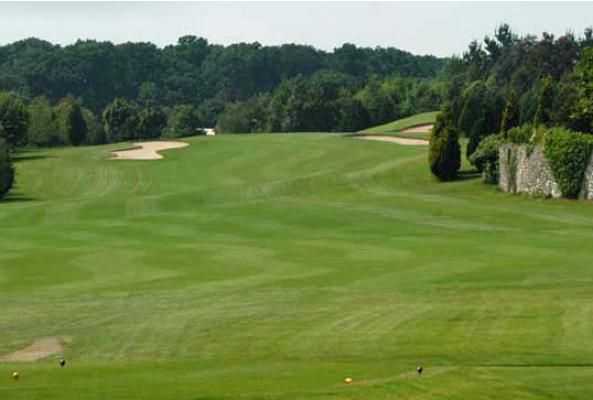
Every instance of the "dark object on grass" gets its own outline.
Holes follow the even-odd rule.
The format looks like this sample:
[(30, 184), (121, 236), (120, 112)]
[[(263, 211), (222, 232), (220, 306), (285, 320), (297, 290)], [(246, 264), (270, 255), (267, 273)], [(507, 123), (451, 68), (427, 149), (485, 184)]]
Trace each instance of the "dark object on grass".
[(60, 359), (59, 362), (60, 367), (63, 367), (61, 368), (65, 367), (66, 363), (66, 360), (64, 359)]
[(423, 367), (422, 366), (418, 366), (417, 368), (417, 372), (420, 376), (421, 375), (423, 371)]

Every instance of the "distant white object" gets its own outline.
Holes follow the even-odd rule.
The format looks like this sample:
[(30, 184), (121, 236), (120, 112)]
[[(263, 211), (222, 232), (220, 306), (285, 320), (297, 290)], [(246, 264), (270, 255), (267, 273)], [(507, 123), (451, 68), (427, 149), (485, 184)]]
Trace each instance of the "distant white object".
[(215, 136), (216, 133), (214, 128), (203, 128), (201, 129), (205, 131), (207, 136)]

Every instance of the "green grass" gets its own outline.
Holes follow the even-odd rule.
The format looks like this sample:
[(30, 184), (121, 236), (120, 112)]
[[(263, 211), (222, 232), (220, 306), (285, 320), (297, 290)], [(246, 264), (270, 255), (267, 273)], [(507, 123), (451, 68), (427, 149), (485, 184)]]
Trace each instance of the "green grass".
[[(70, 336), (73, 342), (66, 347), (67, 368), (59, 369), (55, 357), (31, 364), (0, 364), (0, 399), (119, 400), (308, 399), (589, 399), (593, 394), (593, 282), (592, 254), (593, 204), (585, 202), (534, 200), (502, 193), (473, 179), (439, 185), (427, 172), (425, 148), (354, 140), (336, 135), (287, 135), (204, 136), (190, 139), (191, 147), (167, 152), (161, 161), (107, 161), (108, 151), (122, 145), (32, 152), (16, 164), (18, 184), (12, 197), (0, 204), (2, 239), (0, 243), (0, 354), (14, 351), (43, 336)], [(413, 370), (422, 363), (426, 373), (419, 379)], [(13, 369), (21, 372), (21, 381), (9, 379)], [(341, 383), (346, 376), (354, 377), (352, 386)]]
[(403, 130), (421, 125), (432, 124), (435, 122), (438, 112), (425, 112), (427, 113), (422, 113), (388, 123), (363, 130), (361, 133), (368, 135), (376, 134), (385, 135), (390, 135), (400, 137), (418, 139), (424, 139), (428, 140), (429, 136), (429, 133), (424, 133), (400, 132)]

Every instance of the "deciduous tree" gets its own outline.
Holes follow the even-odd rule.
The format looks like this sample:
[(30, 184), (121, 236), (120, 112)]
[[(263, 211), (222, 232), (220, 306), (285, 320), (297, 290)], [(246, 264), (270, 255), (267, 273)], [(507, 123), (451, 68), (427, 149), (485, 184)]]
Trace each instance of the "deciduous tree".
[(87, 126), (80, 106), (77, 101), (71, 98), (65, 98), (57, 105), (55, 111), (57, 126), (63, 137), (65, 137), (68, 143), (75, 146), (81, 145), (85, 142), (87, 133)]
[(23, 101), (14, 94), (6, 93), (5, 92), (0, 94), (0, 123), (3, 128), (1, 134), (6, 143), (11, 149), (18, 145), (25, 144), (29, 117), (28, 111)]

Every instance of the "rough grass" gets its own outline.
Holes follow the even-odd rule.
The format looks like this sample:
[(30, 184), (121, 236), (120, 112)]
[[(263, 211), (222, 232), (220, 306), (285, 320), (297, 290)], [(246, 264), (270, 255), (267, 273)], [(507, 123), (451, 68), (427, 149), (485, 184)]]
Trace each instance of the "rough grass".
[(430, 133), (423, 133), (401, 132), (406, 129), (421, 125), (432, 124), (435, 122), (438, 112), (434, 112), (429, 112), (417, 114), (406, 118), (401, 119), (385, 124), (369, 128), (360, 132), (364, 134), (372, 134), (391, 135), (405, 138), (422, 139), (428, 140)]
[[(55, 358), (29, 364), (0, 364), (0, 399), (120, 400), (286, 399), (589, 399), (593, 394), (593, 273), (590, 242), (593, 229), (593, 204), (585, 202), (531, 200), (501, 193), (472, 179), (446, 184), (436, 183), (427, 172), (425, 148), (353, 140), (335, 135), (225, 135), (189, 139), (189, 148), (167, 151), (163, 161), (107, 161), (112, 146), (41, 151), (25, 155), (17, 164), (18, 185), (12, 197), (0, 204), (3, 239), (0, 243), (0, 355), (21, 348), (38, 337), (69, 336), (73, 342), (66, 347), (67, 367), (60, 369)], [(414, 369), (421, 363), (426, 372), (418, 379)], [(18, 383), (9, 378), (14, 369), (22, 374)], [(355, 380), (351, 386), (341, 383), (349, 375)]]

